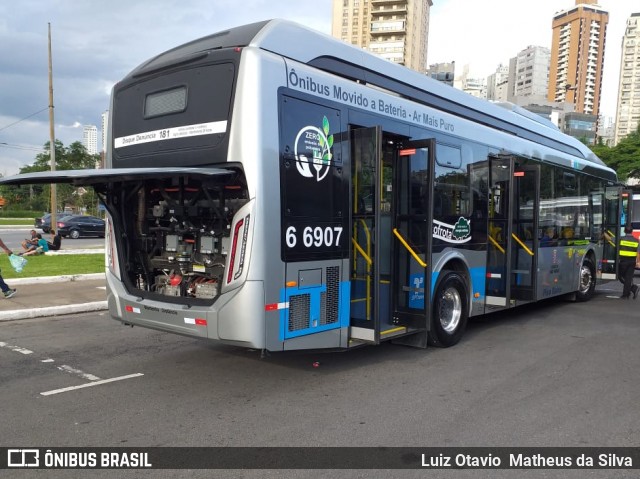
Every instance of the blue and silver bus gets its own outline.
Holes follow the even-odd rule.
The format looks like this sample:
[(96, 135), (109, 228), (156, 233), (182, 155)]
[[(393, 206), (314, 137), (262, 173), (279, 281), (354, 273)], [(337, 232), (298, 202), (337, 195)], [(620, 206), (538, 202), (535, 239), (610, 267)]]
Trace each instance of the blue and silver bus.
[(598, 279), (616, 279), (616, 244), (604, 232), (618, 232), (622, 192), (615, 173), (580, 142), (561, 133), (553, 124), (520, 108), (481, 100), (335, 39), (288, 21), (272, 20), (230, 29), (177, 47), (142, 63), (112, 89), (106, 169), (29, 174), (3, 178), (3, 184), (64, 182), (95, 188), (107, 210), (106, 273), (109, 314), (124, 323), (265, 351), (318, 349), (341, 350), (390, 341), (415, 346), (452, 346), (462, 338), (468, 318), (560, 296), (590, 300)]

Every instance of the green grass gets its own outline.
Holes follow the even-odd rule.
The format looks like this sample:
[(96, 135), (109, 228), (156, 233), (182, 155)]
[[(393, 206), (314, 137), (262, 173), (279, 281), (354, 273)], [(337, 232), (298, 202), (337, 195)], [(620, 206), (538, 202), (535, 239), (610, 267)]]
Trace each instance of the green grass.
[(27, 225), (33, 227), (34, 223), (34, 218), (0, 218), (0, 225)]
[(11, 266), (7, 255), (3, 254), (0, 257), (0, 266), (4, 279), (50, 276), (55, 276), (79, 274), (102, 273), (105, 271), (104, 260), (104, 254), (75, 254), (53, 255), (45, 255), (29, 256), (25, 257), (28, 262), (21, 273), (16, 273)]

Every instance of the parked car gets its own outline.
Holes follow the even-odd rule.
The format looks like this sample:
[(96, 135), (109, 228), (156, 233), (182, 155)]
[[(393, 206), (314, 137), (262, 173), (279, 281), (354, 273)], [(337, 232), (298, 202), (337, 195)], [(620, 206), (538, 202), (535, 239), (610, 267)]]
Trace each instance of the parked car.
[(105, 221), (97, 217), (85, 215), (72, 215), (62, 218), (57, 221), (57, 231), (61, 236), (76, 239), (82, 236), (92, 236), (105, 237)]
[(35, 218), (34, 223), (34, 227), (37, 228), (42, 228), (43, 221), (50, 218), (50, 213), (47, 213), (40, 217)]
[[(49, 233), (51, 228), (50, 227), (50, 220), (51, 214), (47, 213), (40, 218), (36, 218), (34, 225), (37, 228), (41, 228), (45, 233)], [(67, 217), (71, 214), (62, 212), (57, 214), (56, 220), (59, 221)]]

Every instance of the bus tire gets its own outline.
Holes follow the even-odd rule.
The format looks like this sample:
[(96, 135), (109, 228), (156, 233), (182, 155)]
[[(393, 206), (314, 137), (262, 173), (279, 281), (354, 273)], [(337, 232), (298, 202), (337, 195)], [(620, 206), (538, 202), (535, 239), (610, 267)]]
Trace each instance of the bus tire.
[(594, 295), (596, 284), (596, 272), (594, 264), (590, 258), (585, 258), (580, 270), (579, 286), (575, 296), (576, 300), (582, 302), (590, 300)]
[(442, 347), (449, 347), (458, 343), (462, 337), (466, 328), (468, 316), (468, 298), (466, 282), (459, 273), (451, 271), (442, 271), (434, 295), (430, 329), (428, 336), (428, 343), (433, 346)]

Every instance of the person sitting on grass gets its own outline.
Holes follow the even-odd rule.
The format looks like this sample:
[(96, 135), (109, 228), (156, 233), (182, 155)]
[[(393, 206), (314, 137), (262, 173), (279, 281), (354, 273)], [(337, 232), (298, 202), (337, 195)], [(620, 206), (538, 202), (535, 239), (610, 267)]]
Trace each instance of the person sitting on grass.
[(30, 233), (31, 238), (29, 239), (25, 239), (21, 244), (22, 248), (27, 251), (33, 247), (36, 247), (38, 242), (36, 230), (31, 230)]
[(29, 249), (25, 252), (21, 253), (21, 256), (36, 255), (44, 254), (49, 251), (49, 247), (47, 241), (43, 239), (40, 233), (36, 235), (38, 239), (37, 245)]
[(55, 230), (51, 229), (50, 232), (52, 238), (51, 242), (47, 241), (48, 249), (50, 251), (56, 251), (60, 250), (61, 246), (61, 241), (62, 239), (60, 235), (56, 235)]

